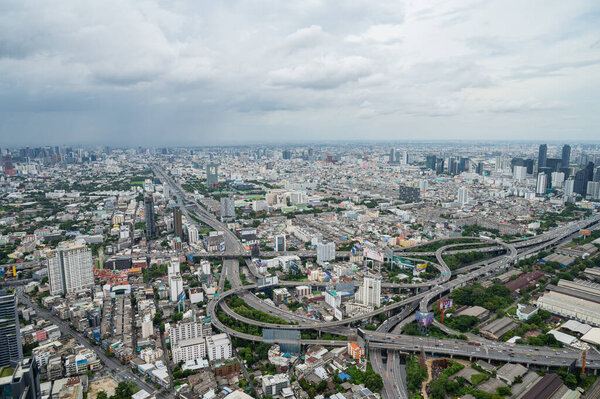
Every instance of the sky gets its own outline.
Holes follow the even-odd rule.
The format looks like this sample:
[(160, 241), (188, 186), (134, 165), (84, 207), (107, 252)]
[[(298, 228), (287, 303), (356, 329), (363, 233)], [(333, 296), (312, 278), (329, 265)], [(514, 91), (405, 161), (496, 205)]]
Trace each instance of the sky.
[(59, 0), (4, 0), (0, 2), (0, 146), (66, 144), (161, 145), (224, 145), (251, 143), (286, 143), (326, 140), (529, 140), (600, 141), (600, 2), (594, 0), (386, 1), (303, 1)]

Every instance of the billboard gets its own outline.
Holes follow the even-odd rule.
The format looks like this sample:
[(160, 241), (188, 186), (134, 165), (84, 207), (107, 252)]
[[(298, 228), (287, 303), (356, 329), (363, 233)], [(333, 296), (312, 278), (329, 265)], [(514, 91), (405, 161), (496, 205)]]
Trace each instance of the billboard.
[(257, 285), (259, 289), (264, 287), (276, 285), (278, 284), (278, 277), (276, 276), (270, 276), (272, 277), (259, 278), (257, 281)]
[(453, 300), (451, 299), (441, 299), (439, 302), (439, 309), (441, 310), (448, 309), (453, 307)]
[(426, 327), (433, 323), (434, 317), (434, 313), (430, 312), (423, 312), (417, 311), (415, 315), (416, 320), (421, 326)]
[(371, 259), (375, 261), (382, 262), (384, 262), (384, 254), (381, 252), (374, 249), (368, 248), (364, 248), (363, 251), (363, 256), (366, 258)]
[(424, 263), (416, 265), (416, 269), (421, 272), (422, 272), (423, 270), (424, 272), (427, 267), (427, 263)]
[(177, 302), (182, 302), (185, 298), (185, 291), (183, 291), (178, 295), (177, 300)]

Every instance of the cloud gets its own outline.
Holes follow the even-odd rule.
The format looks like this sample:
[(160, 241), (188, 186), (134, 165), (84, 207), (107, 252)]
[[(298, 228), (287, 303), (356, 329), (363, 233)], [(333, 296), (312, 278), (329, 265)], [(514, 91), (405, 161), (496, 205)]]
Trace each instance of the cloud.
[(313, 60), (309, 63), (292, 67), (278, 69), (269, 73), (270, 83), (275, 86), (294, 87), (321, 90), (333, 89), (350, 82), (355, 82), (364, 77), (369, 76), (372, 72), (372, 64), (368, 59), (358, 56), (354, 56), (338, 58), (329, 56)]
[(228, 142), (241, 143), (250, 138), (272, 142), (314, 131), (316, 138), (397, 138), (398, 125), (425, 138), (476, 137), (484, 130), (489, 138), (520, 138), (532, 135), (562, 137), (567, 130), (573, 138), (595, 137), (600, 118), (595, 107), (600, 85), (600, 4), (583, 0), (550, 3), (540, 0), (525, 3), (473, 0), (459, 5), (441, 0), (379, 1), (351, 0), (338, 4), (312, 0), (301, 2), (243, 0), (231, 3), (209, 2), (166, 2), (159, 0), (63, 0), (59, 2), (6, 0), (0, 3), (0, 137), (9, 145), (103, 140), (125, 143), (163, 144)]
[(372, 25), (367, 31), (360, 35), (350, 35), (346, 37), (346, 41), (354, 43), (369, 43), (392, 44), (401, 41), (403, 36), (403, 29), (402, 25), (381, 24), (383, 25)]

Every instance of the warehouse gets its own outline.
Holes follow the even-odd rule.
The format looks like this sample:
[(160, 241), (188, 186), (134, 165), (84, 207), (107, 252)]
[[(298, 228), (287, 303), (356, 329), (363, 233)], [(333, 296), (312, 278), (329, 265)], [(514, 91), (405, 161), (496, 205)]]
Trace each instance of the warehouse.
[(489, 323), (482, 327), (480, 331), (482, 335), (486, 336), (489, 338), (497, 340), (501, 338), (505, 334), (509, 331), (515, 328), (518, 324), (509, 317), (503, 317), (503, 318), (495, 320)]
[(557, 291), (551, 291), (546, 293), (537, 300), (537, 305), (539, 309), (546, 310), (557, 315), (575, 320), (584, 323), (595, 326), (600, 326), (600, 306), (595, 302), (565, 294)]

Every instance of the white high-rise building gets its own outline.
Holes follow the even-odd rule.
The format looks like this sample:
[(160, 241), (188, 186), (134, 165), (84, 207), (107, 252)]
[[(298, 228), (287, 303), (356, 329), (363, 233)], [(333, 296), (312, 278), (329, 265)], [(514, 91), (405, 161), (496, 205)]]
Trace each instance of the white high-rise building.
[(564, 194), (567, 196), (572, 196), (574, 192), (574, 181), (573, 179), (569, 179), (565, 181), (564, 186)]
[(177, 364), (181, 361), (187, 362), (188, 361), (194, 361), (199, 359), (206, 358), (206, 343), (203, 337), (198, 337), (180, 341), (177, 346), (172, 349), (173, 362)]
[(335, 259), (335, 243), (333, 242), (325, 243), (320, 241), (317, 245), (317, 264), (321, 264)]
[(536, 191), (536, 196), (544, 196), (546, 193), (547, 184), (548, 180), (548, 175), (544, 173), (539, 173), (537, 178)]
[(587, 190), (586, 194), (589, 199), (596, 200), (600, 199), (600, 182), (597, 182), (591, 181), (589, 182), (588, 183)]
[(220, 206), (221, 218), (235, 218), (236, 214), (235, 213), (235, 201), (233, 198), (229, 197), (224, 197), (220, 199)]
[(355, 300), (362, 305), (378, 307), (381, 305), (381, 277), (377, 276), (364, 276), (363, 282), (358, 291), (355, 295)]
[(565, 178), (565, 174), (562, 172), (552, 172), (551, 177), (551, 187), (554, 188), (561, 188), (563, 185)]
[(460, 187), (458, 191), (458, 203), (462, 206), (464, 206), (468, 204), (469, 200), (469, 191), (467, 188), (463, 187)]
[(340, 308), (341, 306), (341, 296), (334, 290), (328, 290), (330, 291), (325, 291), (324, 297), (326, 304), (327, 304), (333, 308)]
[(144, 313), (142, 324), (142, 336), (143, 338), (147, 338), (153, 334), (154, 332), (152, 317), (151, 313), (149, 312), (145, 314)]
[(188, 225), (187, 227), (188, 237), (188, 241), (190, 244), (194, 244), (198, 242), (199, 238), (199, 233), (197, 228), (196, 227), (192, 225)]
[(514, 166), (513, 171), (513, 178), (518, 181), (522, 181), (526, 179), (527, 171), (527, 167), (525, 166)]
[(206, 338), (206, 348), (209, 360), (212, 361), (232, 358), (232, 346), (227, 334), (223, 333), (207, 337)]
[(169, 328), (169, 341), (172, 349), (176, 347), (179, 343), (179, 342), (196, 338), (203, 337), (209, 334), (202, 323), (196, 322), (188, 322), (186, 323), (179, 323)]
[(182, 277), (178, 274), (175, 274), (171, 275), (170, 273), (169, 278), (169, 287), (170, 299), (172, 302), (176, 302), (178, 298), (178, 297), (183, 291), (183, 281)]
[(172, 257), (168, 266), (168, 274), (169, 276), (179, 274), (180, 272), (180, 263), (178, 258), (176, 257)]
[(63, 243), (54, 251), (49, 255), (47, 264), (50, 287), (50, 293), (53, 295), (68, 294), (83, 291), (92, 287), (94, 283), (93, 268), (93, 261), (91, 251), (86, 245), (77, 241), (70, 243)]

